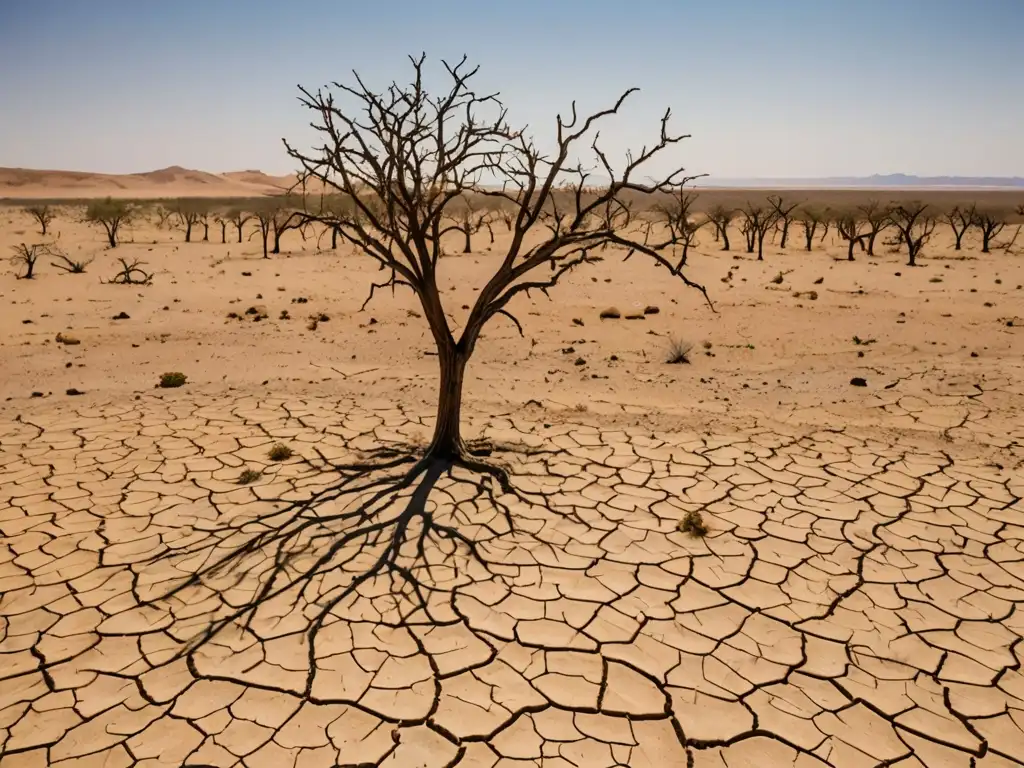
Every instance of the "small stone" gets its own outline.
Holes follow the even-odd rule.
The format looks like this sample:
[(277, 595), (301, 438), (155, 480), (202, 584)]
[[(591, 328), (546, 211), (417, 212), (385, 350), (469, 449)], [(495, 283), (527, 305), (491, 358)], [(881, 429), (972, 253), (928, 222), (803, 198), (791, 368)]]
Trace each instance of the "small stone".
[(852, 377), (849, 383), (853, 386), (862, 387), (866, 387), (867, 385), (866, 379), (859, 377)]

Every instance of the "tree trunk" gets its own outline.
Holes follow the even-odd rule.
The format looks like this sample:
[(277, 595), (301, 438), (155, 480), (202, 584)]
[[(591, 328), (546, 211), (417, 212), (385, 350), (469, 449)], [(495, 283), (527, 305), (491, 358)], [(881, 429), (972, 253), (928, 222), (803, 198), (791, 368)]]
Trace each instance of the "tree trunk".
[(469, 226), (466, 226), (463, 231), (465, 239), (463, 254), (468, 254), (472, 252), (471, 243), (471, 234)]
[(331, 249), (336, 251), (337, 247), (337, 240), (339, 229), (336, 225), (335, 227), (332, 227)]
[(962, 246), (961, 247), (962, 240), (965, 230), (958, 233), (954, 227), (955, 239), (955, 244), (954, 251), (960, 251)]
[(117, 230), (116, 226), (108, 226), (107, 231), (109, 246), (111, 248), (115, 248), (117, 244)]
[(226, 223), (221, 223), (222, 235), (222, 244), (226, 244), (226, 231), (227, 227)]
[(191, 238), (191, 234), (192, 226), (191, 222), (187, 222), (186, 224), (184, 242), (189, 243)]
[(873, 252), (876, 237), (880, 230), (873, 230), (868, 234), (867, 255), (870, 256), (874, 256), (874, 250)]
[(438, 355), (440, 371), (440, 381), (435, 431), (427, 455), (431, 457), (453, 459), (462, 458), (465, 453), (465, 446), (461, 437), (461, 409), (465, 368), (468, 358), (453, 345), (439, 348)]
[(272, 253), (276, 254), (280, 254), (280, 241), (281, 233), (276, 230), (273, 233), (273, 240), (274, 238)]
[(264, 259), (268, 259), (268, 237), (269, 233), (263, 230), (262, 234), (263, 256)]
[(763, 261), (763, 245), (766, 232), (763, 232), (758, 234), (757, 241), (757, 261)]
[(243, 230), (244, 224), (237, 224), (238, 242), (240, 245), (243, 241)]
[(789, 222), (787, 221), (781, 226), (781, 233), (780, 248), (785, 251), (788, 236)]
[(726, 252), (730, 251), (730, 244), (728, 236), (727, 225), (721, 227), (720, 230), (723, 244), (722, 251)]
[(854, 237), (852, 232), (848, 242), (848, 248), (847, 261), (854, 261), (854, 248), (855, 244), (858, 240), (858, 238)]
[(986, 254), (990, 253), (990, 241), (993, 233), (983, 228), (982, 233), (983, 240), (982, 249), (982, 253)]
[(204, 231), (203, 238), (203, 242), (209, 242), (209, 225), (205, 222), (203, 223)]

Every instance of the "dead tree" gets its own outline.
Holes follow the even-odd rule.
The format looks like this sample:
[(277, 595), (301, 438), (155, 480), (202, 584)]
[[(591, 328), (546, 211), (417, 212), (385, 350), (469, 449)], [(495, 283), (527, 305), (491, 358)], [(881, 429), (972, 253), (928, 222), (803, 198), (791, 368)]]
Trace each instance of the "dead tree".
[(720, 205), (715, 205), (708, 210), (707, 215), (707, 220), (714, 226), (716, 243), (721, 238), (722, 246), (722, 251), (728, 252), (730, 249), (730, 242), (728, 236), (728, 231), (731, 224), (736, 215), (735, 209), (730, 208)]
[(245, 224), (249, 222), (255, 215), (239, 208), (233, 208), (224, 214), (225, 221), (235, 227), (237, 231), (238, 243), (243, 243), (243, 231)]
[(50, 263), (52, 266), (69, 274), (81, 274), (85, 273), (88, 266), (92, 263), (93, 259), (89, 259), (84, 261), (77, 261), (73, 259), (62, 249), (55, 244), (48, 247), (48, 255), (57, 260)]
[(799, 210), (796, 217), (797, 222), (803, 230), (806, 249), (807, 253), (812, 251), (813, 240), (819, 227), (823, 224), (828, 228), (828, 217), (824, 212), (812, 207), (804, 207)]
[[(602, 245), (629, 258), (646, 257), (666, 271), (666, 278), (708, 294), (689, 278), (674, 235), (639, 218), (654, 198), (664, 200), (692, 179), (679, 170), (657, 181), (635, 181), (685, 136), (669, 133), (669, 113), (662, 119), (659, 139), (618, 166), (596, 143), (597, 129), (619, 113), (631, 89), (608, 108), (584, 117), (573, 112), (556, 122), (552, 154), (543, 153), (523, 131), (511, 128), (497, 96), (476, 94), (465, 60), (445, 67), (452, 87), (435, 99), (424, 88), (423, 58), (418, 58), (413, 84), (372, 91), (357, 74), (353, 85), (336, 85), (332, 92), (302, 90), (302, 104), (313, 112), (320, 146), (306, 151), (286, 143), (289, 154), (299, 163), (307, 220), (326, 228), (341, 226), (344, 238), (380, 266), (384, 277), (370, 288), (367, 303), (382, 289), (408, 289), (416, 296), (436, 346), (441, 381), (432, 439), (422, 454), (405, 446), (351, 464), (315, 463), (338, 478), (273, 506), (273, 511), (219, 517), (211, 534), (198, 536), (164, 556), (190, 570), (180, 584), (152, 601), (187, 605), (212, 590), (225, 590), (224, 577), (246, 579), (246, 594), (211, 616), (190, 643), (181, 643), (178, 658), (187, 657), (222, 630), (247, 632), (311, 584), (324, 584), (299, 628), (309, 656), (308, 697), (324, 656), (320, 629), (345, 614), (365, 590), (382, 595), (380, 615), (391, 626), (434, 620), (439, 609), (451, 614), (456, 589), (478, 577), (498, 579), (506, 550), (487, 544), (510, 532), (521, 548), (543, 547), (535, 525), (524, 525), (522, 511), (545, 503), (544, 495), (513, 487), (508, 471), (479, 457), (490, 453), (466, 443), (461, 436), (461, 405), (466, 366), (486, 324), (499, 316), (523, 330), (515, 314), (532, 292), (545, 293), (575, 271), (599, 261)], [(463, 195), (489, 196), (516, 211), (508, 248), (453, 329), (439, 290), (438, 270), (443, 268), (441, 235)], [(351, 198), (363, 217), (338, 216), (309, 199), (324, 190)], [(580, 150), (593, 150), (605, 187), (584, 193), (589, 177)], [(473, 504), (495, 512), (486, 524), (468, 526), (464, 510)], [(466, 498), (466, 508), (431, 498), (439, 479), (447, 498)], [(571, 194), (552, 194), (565, 178), (573, 183)], [(584, 521), (574, 531), (591, 529)]]
[(954, 250), (960, 251), (962, 247), (962, 240), (965, 234), (975, 223), (977, 216), (977, 208), (974, 203), (969, 206), (962, 206), (956, 205), (950, 210), (942, 214), (940, 218), (944, 222), (949, 225), (953, 232), (955, 239), (955, 243)]
[(176, 226), (182, 229), (184, 233), (184, 241), (187, 243), (191, 242), (192, 230), (194, 226), (202, 221), (206, 210), (204, 205), (195, 199), (185, 198), (180, 198), (172, 204), (170, 208), (171, 216)]
[(906, 246), (908, 254), (908, 266), (916, 266), (916, 260), (934, 232), (936, 221), (928, 205), (919, 201), (913, 201), (894, 205), (890, 208), (889, 221), (898, 230), (900, 241)]
[(874, 245), (878, 236), (891, 224), (889, 208), (875, 200), (871, 200), (856, 208), (867, 225), (868, 229), (866, 240), (866, 252), (868, 256), (874, 256)]
[(271, 253), (280, 254), (280, 241), (283, 234), (292, 229), (299, 230), (304, 240), (306, 239), (305, 228), (307, 221), (303, 211), (282, 206), (272, 209), (271, 218), (271, 229), (273, 236), (273, 246)]
[(745, 237), (747, 253), (753, 253), (756, 246), (758, 262), (763, 260), (763, 243), (768, 231), (776, 225), (778, 215), (772, 206), (756, 205), (748, 201), (744, 207), (739, 210), (743, 219), (741, 230)]
[(113, 199), (109, 197), (103, 200), (97, 200), (88, 204), (85, 214), (85, 222), (100, 225), (106, 233), (108, 243), (110, 248), (115, 248), (119, 241), (119, 236), (121, 228), (130, 224), (135, 214), (135, 208), (126, 201)]
[(24, 212), (34, 218), (40, 226), (40, 234), (44, 237), (48, 234), (49, 226), (56, 217), (56, 211), (49, 205), (44, 204), (25, 207)]
[[(574, 108), (569, 118), (557, 120), (557, 153), (549, 158), (521, 131), (509, 127), (505, 110), (495, 95), (480, 96), (469, 85), (477, 69), (466, 69), (465, 59), (453, 66), (444, 63), (452, 89), (436, 100), (423, 90), (423, 57), (412, 60), (416, 78), (410, 87), (391, 86), (383, 92), (372, 92), (357, 75), (353, 86), (339, 86), (341, 95), (353, 99), (355, 110), (340, 106), (334, 93), (301, 89), (301, 103), (312, 112), (324, 145), (310, 154), (285, 142), (288, 154), (300, 164), (302, 185), (311, 184), (352, 200), (366, 221), (307, 213), (307, 219), (342, 228), (359, 250), (378, 261), (388, 277), (372, 287), (367, 303), (380, 288), (401, 286), (411, 289), (420, 301), (437, 348), (441, 380), (436, 423), (427, 456), (466, 460), (466, 448), (461, 436), (461, 406), (465, 369), (485, 323), (501, 314), (522, 331), (520, 323), (510, 312), (510, 302), (531, 290), (544, 291), (555, 286), (566, 274), (600, 258), (592, 252), (603, 245), (622, 247), (628, 256), (645, 254), (687, 285), (704, 291), (684, 275), (685, 261), (670, 256), (680, 239), (670, 233), (658, 242), (625, 233), (635, 221), (634, 197), (675, 192), (688, 180), (680, 169), (652, 185), (633, 180), (637, 171), (663, 150), (686, 137), (668, 133), (669, 112), (662, 119), (660, 140), (630, 159), (620, 174), (596, 144), (595, 125), (618, 113), (631, 88), (611, 107), (581, 120)], [(453, 208), (471, 194), (490, 196), (517, 213), (507, 256), (480, 292), (457, 338), (450, 328), (437, 285), (438, 260), (442, 251), (441, 234)], [(584, 201), (583, 191), (589, 177), (582, 165), (570, 166), (569, 158), (587, 136), (594, 142), (593, 151), (610, 185)], [(571, 182), (572, 196), (552, 195), (558, 183)], [(526, 246), (526, 234), (541, 231), (542, 239)], [(543, 266), (548, 272), (542, 276), (532, 274)]]
[(698, 223), (693, 217), (693, 207), (699, 195), (695, 193), (688, 192), (683, 188), (679, 188), (667, 203), (658, 203), (653, 209), (657, 220), (669, 229), (669, 238), (675, 241), (678, 245), (680, 258), (684, 260), (688, 258), (690, 249), (698, 246), (697, 235), (704, 222)]
[(39, 259), (46, 255), (46, 250), (47, 246), (44, 244), (35, 244), (29, 245), (21, 243), (11, 247), (15, 254), (10, 258), (15, 267), (22, 266), (25, 270), (24, 274), (17, 275), (17, 279), (34, 279), (35, 275), (35, 268)]
[(982, 253), (990, 253), (991, 241), (998, 236), (1006, 226), (1007, 220), (1005, 211), (993, 209), (976, 210), (972, 224), (980, 231), (982, 238)]
[(147, 262), (136, 260), (129, 262), (124, 258), (119, 258), (120, 266), (120, 271), (112, 278), (106, 282), (111, 284), (132, 285), (148, 285), (152, 283), (153, 274), (142, 269), (142, 265)]
[(841, 238), (848, 243), (847, 261), (854, 261), (854, 249), (856, 245), (860, 246), (862, 252), (866, 251), (865, 241), (869, 236), (869, 231), (861, 231), (867, 224), (858, 211), (847, 211), (838, 213), (835, 219), (836, 228)]
[(226, 212), (218, 212), (214, 218), (215, 222), (220, 226), (222, 238), (221, 243), (226, 245), (227, 227), (231, 222)]
[(268, 245), (269, 236), (273, 228), (274, 214), (274, 210), (267, 207), (261, 207), (252, 214), (257, 223), (257, 229), (250, 235), (249, 239), (257, 235), (261, 237), (263, 256), (264, 260), (269, 258)]
[[(463, 245), (462, 254), (472, 253), (472, 236), (476, 234), (485, 228), (491, 229), (491, 219), (493, 211), (479, 211), (471, 198), (467, 196), (461, 201), (463, 205), (452, 206), (453, 210), (449, 212), (449, 219), (454, 222), (442, 230), (441, 235), (451, 232), (460, 232), (463, 237)], [(491, 230), (491, 243), (495, 240)]]
[(794, 212), (800, 204), (799, 202), (788, 202), (780, 195), (772, 195), (767, 198), (768, 203), (772, 206), (776, 219), (776, 226), (780, 234), (780, 240), (779, 247), (784, 250), (786, 247), (788, 235)]

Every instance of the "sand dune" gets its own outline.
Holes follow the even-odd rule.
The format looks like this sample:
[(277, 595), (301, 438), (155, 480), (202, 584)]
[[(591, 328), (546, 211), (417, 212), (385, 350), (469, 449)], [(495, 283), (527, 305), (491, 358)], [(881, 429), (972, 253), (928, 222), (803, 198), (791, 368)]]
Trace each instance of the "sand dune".
[(86, 198), (112, 196), (129, 196), (135, 198), (189, 197), (246, 197), (276, 194), (288, 188), (294, 181), (294, 176), (271, 176), (256, 169), (218, 174), (175, 166), (134, 174), (109, 174), (73, 171), (12, 168), (0, 168), (0, 198), (50, 199), (57, 198)]

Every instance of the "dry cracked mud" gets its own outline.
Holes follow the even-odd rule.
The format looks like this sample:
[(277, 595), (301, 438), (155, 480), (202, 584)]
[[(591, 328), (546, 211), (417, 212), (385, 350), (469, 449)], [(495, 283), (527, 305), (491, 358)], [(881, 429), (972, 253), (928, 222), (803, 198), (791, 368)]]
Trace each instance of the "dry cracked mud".
[[(988, 416), (970, 387), (931, 398), (882, 393), (876, 406), (892, 418), (931, 425), (948, 439), (925, 449), (881, 431), (779, 425), (670, 434), (634, 426), (543, 425), (525, 413), (472, 419), (467, 432), (487, 438), (493, 459), (509, 467), (514, 494), (486, 473), (438, 465), (409, 471), (402, 446), (422, 440), (424, 421), (419, 415), (320, 398), (145, 396), (131, 403), (28, 408), (0, 424), (0, 766), (342, 766), (526, 768), (862, 766), (1006, 768), (1024, 763), (1024, 482), (1016, 439), (984, 437), (986, 452), (949, 438)], [(382, 445), (397, 446), (381, 470), (337, 468)], [(703, 539), (678, 532), (678, 522), (691, 510), (700, 511), (710, 531)], [(288, 461), (270, 462), (266, 451), (279, 441), (295, 449)], [(237, 481), (244, 467), (262, 473), (248, 485)]]

